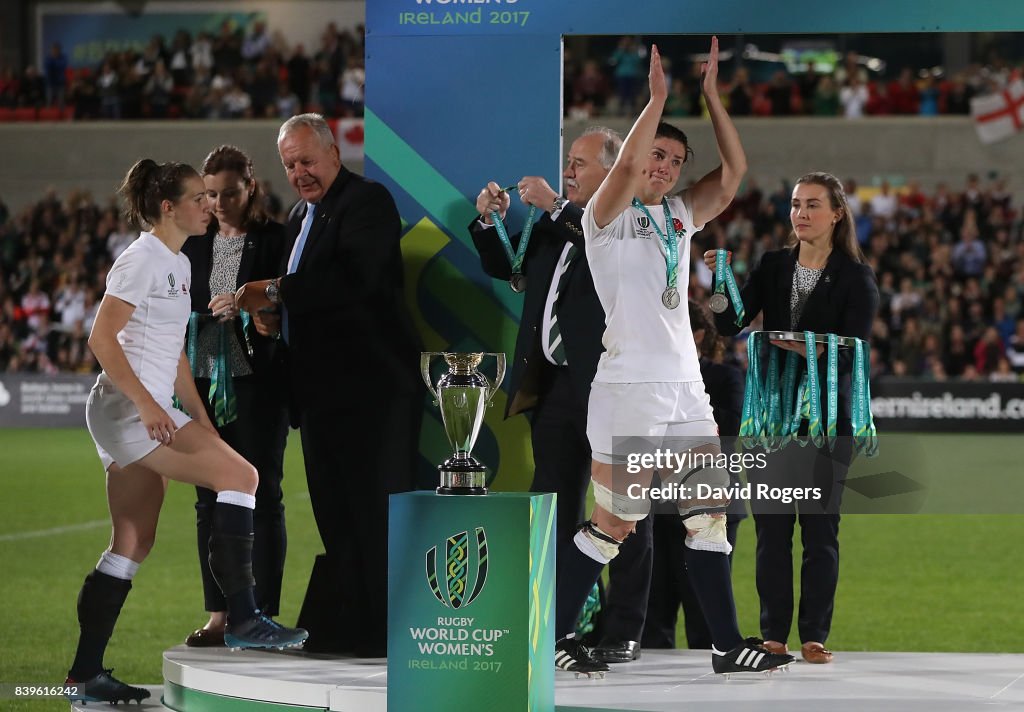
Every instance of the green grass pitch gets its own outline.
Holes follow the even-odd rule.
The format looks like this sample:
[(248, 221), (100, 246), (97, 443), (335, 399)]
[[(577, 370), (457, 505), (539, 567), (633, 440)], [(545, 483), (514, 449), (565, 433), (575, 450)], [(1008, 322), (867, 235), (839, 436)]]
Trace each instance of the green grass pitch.
[[(844, 515), (841, 531), (841, 575), (830, 647), (839, 652), (850, 650), (1024, 652), (1019, 623), (1024, 613), (1024, 570), (1019, 547), (1024, 538), (1024, 517), (1017, 514)], [(83, 577), (92, 568), (109, 540), (102, 471), (86, 430), (22, 430), (0, 430), (0, 616), (0, 683), (55, 684), (62, 682), (73, 655), (77, 634), (75, 599)], [(155, 550), (141, 568), (105, 658), (120, 679), (143, 685), (161, 683), (161, 651), (181, 643), (186, 635), (205, 621), (195, 550), (193, 488), (172, 482), (164, 505)], [(1002, 473), (1019, 482), (1022, 448), (1020, 435), (915, 435), (928, 470), (953, 478), (982, 478), (988, 473)], [(289, 543), (281, 621), (295, 623), (315, 554), (321, 551), (305, 485), (298, 437), (290, 438), (284, 484)], [(749, 520), (742, 525), (734, 563), (734, 581), (742, 631), (756, 634), (758, 612), (753, 580), (753, 525)], [(14, 710), (67, 709), (61, 700), (17, 701), (0, 699), (0, 708)], [(991, 511), (1024, 511), (1024, 501), (994, 502)]]

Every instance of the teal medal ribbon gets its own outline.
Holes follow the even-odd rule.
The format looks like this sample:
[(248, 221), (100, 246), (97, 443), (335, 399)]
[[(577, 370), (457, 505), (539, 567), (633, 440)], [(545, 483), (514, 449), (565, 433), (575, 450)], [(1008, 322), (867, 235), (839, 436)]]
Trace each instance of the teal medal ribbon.
[(519, 293), (525, 290), (525, 277), (522, 272), (522, 267), (532, 231), (537, 210), (536, 205), (531, 205), (529, 209), (524, 227), (517, 250), (513, 250), (507, 230), (500, 216), (497, 211), (491, 211), (489, 214), (501, 241), (512, 269), (512, 274), (509, 281), (513, 291)]
[(824, 444), (824, 436), (821, 418), (820, 383), (817, 366), (817, 357), (815, 337), (814, 332), (805, 331), (806, 358), (807, 370), (807, 385), (809, 401), (809, 419), (808, 435), (809, 439), (817, 448)]
[(781, 443), (782, 433), (781, 397), (779, 386), (779, 349), (771, 348), (769, 353), (766, 383), (767, 415), (765, 426), (765, 441), (767, 450), (773, 450), (779, 447)]
[[(216, 322), (218, 333), (218, 349), (211, 372), (208, 400), (214, 407), (214, 425), (221, 428), (237, 419), (237, 405), (229, 362), (231, 321)], [(196, 373), (199, 325), (202, 318), (211, 315), (192, 312), (189, 319), (187, 341), (187, 355), (194, 378)], [(251, 324), (251, 316), (243, 310), (240, 314), (243, 332), (246, 336), (247, 348), (249, 344), (248, 334)]]
[(827, 395), (826, 418), (826, 436), (830, 452), (834, 450), (837, 434), (838, 394), (838, 338), (836, 334), (830, 332), (827, 336), (827, 370), (826, 387)]
[(664, 212), (667, 235), (662, 232), (645, 205), (634, 196), (631, 203), (632, 207), (641, 210), (650, 222), (665, 249), (666, 271), (666, 281), (667, 285), (662, 295), (663, 305), (670, 310), (678, 307), (681, 301), (677, 287), (679, 258), (678, 251), (678, 241), (680, 236), (676, 232), (669, 206), (667, 197), (662, 197), (662, 205)]
[(870, 352), (867, 344), (858, 339), (854, 347), (854, 365), (852, 381), (852, 398), (851, 417), (855, 448), (859, 452), (863, 452), (869, 457), (876, 455), (878, 450), (878, 441), (877, 434), (870, 405)]
[(745, 310), (740, 293), (731, 267), (728, 263), (728, 256), (726, 249), (717, 249), (715, 263), (715, 280), (714, 293), (709, 301), (709, 307), (716, 314), (724, 313), (728, 308), (730, 301), (734, 305), (736, 316), (735, 325), (742, 327), (745, 315)]
[(781, 400), (782, 422), (780, 448), (785, 447), (798, 433), (801, 420), (800, 416), (805, 385), (803, 379), (797, 388), (796, 378), (800, 360), (800, 356), (795, 351), (787, 351), (781, 386)]
[[(765, 344), (766, 332), (752, 332), (747, 341), (748, 365), (740, 427), (740, 436), (745, 448), (761, 447), (769, 452), (782, 449), (795, 439), (801, 447), (809, 444), (834, 450), (837, 439), (839, 362), (839, 336), (827, 334), (825, 388), (827, 401), (823, 410), (821, 402), (821, 385), (818, 367), (816, 335), (805, 331), (805, 356), (787, 349), (784, 364), (780, 356), (780, 348)], [(854, 339), (851, 416), (855, 450), (873, 458), (878, 452), (878, 438), (870, 408), (870, 369), (869, 346), (860, 339)], [(807, 438), (798, 438), (801, 422), (806, 419), (808, 423)], [(768, 349), (767, 368), (762, 369), (762, 351)], [(806, 362), (806, 371), (801, 374), (801, 362)]]
[(748, 448), (760, 444), (759, 440), (762, 432), (763, 412), (762, 392), (760, 376), (760, 349), (759, 338), (760, 332), (754, 332), (749, 335), (747, 342), (747, 354), (748, 366), (745, 383), (744, 399), (739, 434), (744, 444)]

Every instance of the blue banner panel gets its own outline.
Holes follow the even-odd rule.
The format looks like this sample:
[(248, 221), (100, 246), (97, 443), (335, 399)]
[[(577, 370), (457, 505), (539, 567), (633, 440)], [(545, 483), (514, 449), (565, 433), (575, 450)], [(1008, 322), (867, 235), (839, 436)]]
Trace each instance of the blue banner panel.
[(221, 26), (226, 20), (235, 29), (245, 30), (253, 22), (266, 20), (265, 12), (154, 13), (134, 15), (106, 12), (75, 12), (71, 13), (42, 13), (41, 20), (40, 64), (55, 41), (61, 44), (72, 68), (96, 68), (108, 52), (134, 51), (141, 52), (154, 35), (162, 35), (168, 48), (177, 30), (185, 30), (194, 38), (199, 32), (207, 32), (213, 37), (220, 33)]
[(754, 2), (747, 0), (722, 0), (714, 3), (673, 0), (647, 0), (627, 3), (622, 0), (375, 0), (367, 3), (367, 34), (446, 36), (553, 34), (615, 35), (632, 34), (787, 33), (821, 32), (1018, 31), (1024, 26), (1024, 4), (1016, 0), (983, 0), (977, 3), (960, 0), (934, 0), (928, 3), (904, 0), (868, 0), (824, 6), (815, 0), (788, 0), (784, 3)]

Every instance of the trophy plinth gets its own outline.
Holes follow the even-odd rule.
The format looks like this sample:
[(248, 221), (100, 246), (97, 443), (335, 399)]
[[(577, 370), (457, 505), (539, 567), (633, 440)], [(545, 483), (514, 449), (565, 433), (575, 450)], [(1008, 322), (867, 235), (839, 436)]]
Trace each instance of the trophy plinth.
[[(483, 421), (485, 412), (504, 377), (505, 369), (505, 357), (503, 353), (448, 353), (429, 352), (421, 354), (421, 375), (440, 409), (445, 432), (455, 453), (438, 466), (440, 484), (436, 493), (444, 495), (486, 495), (486, 469), (471, 453)], [(431, 380), (430, 363), (433, 356), (442, 356), (450, 369), (434, 385)], [(496, 359), (496, 377), (493, 383), (477, 369), (485, 355), (493, 355)]]

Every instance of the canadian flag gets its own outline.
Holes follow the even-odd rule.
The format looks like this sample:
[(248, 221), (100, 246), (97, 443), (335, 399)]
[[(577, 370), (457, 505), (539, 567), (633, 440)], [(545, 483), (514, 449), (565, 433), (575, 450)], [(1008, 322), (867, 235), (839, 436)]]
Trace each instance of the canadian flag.
[(997, 93), (971, 99), (971, 111), (980, 140), (987, 144), (1002, 140), (1022, 131), (1024, 127), (1024, 81), (1017, 79), (1007, 85), (1003, 91)]
[(351, 161), (360, 162), (364, 160), (364, 122), (362, 118), (342, 118), (340, 119), (328, 119), (328, 123), (334, 130), (342, 161), (347, 162)]

